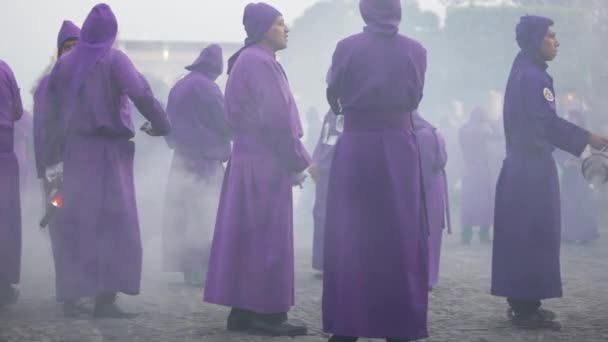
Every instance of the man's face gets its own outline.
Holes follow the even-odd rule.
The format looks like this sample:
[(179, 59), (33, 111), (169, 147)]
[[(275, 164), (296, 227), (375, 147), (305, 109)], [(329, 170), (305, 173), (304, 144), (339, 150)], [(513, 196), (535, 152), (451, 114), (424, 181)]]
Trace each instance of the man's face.
[(275, 20), (271, 28), (266, 33), (264, 37), (264, 41), (272, 50), (277, 51), (282, 50), (287, 48), (288, 38), (288, 34), (290, 31), (285, 22), (283, 17), (279, 15)]
[(72, 50), (75, 46), (77, 42), (77, 39), (70, 39), (63, 43), (63, 44), (59, 52), (59, 56), (61, 56), (66, 53)]
[(558, 48), (560, 45), (552, 26), (548, 28), (540, 47), (540, 53), (542, 58), (546, 61), (551, 61), (555, 59), (558, 53)]

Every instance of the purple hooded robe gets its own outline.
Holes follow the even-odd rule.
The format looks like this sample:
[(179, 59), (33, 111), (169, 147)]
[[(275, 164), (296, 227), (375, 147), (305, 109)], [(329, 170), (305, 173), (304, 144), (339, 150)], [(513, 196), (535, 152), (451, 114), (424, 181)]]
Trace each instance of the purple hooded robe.
[(429, 288), (437, 287), (439, 271), (443, 231), (447, 227), (450, 234), (451, 230), (447, 186), (447, 180), (445, 169), (448, 158), (444, 140), (442, 136), (435, 127), (421, 117), (416, 110), (413, 114), (413, 123), (420, 149), (425, 201), (429, 228)]
[(312, 264), (314, 270), (323, 271), (323, 256), (327, 199), (327, 194), (329, 182), (329, 176), (335, 149), (335, 145), (341, 133), (342, 127), (338, 127), (338, 117), (333, 111), (329, 110), (325, 116), (318, 141), (312, 156), (313, 164), (317, 166), (319, 174), (319, 179), (315, 184), (315, 197), (313, 211), (314, 226), (313, 241), (313, 257)]
[(23, 109), (19, 89), (12, 71), (4, 61), (0, 60), (0, 187), (2, 194), (0, 198), (0, 285), (15, 284), (19, 282), (20, 276), (21, 244), (21, 219), (19, 177), (19, 166), (14, 150), (14, 123), (23, 116)]
[(204, 300), (211, 303), (267, 314), (286, 313), (294, 303), (294, 264), (292, 191), (293, 175), (306, 169), (310, 162), (310, 157), (301, 142), (302, 130), (298, 111), (284, 71), (271, 50), (259, 43), (280, 13), (269, 5), (259, 3), (246, 6), (243, 22), (248, 34), (246, 46), (230, 59), (228, 81), (225, 94), (227, 116), (234, 133), (233, 151), (224, 177), (214, 235), (204, 295)]
[(328, 91), (328, 101), (335, 111), (344, 115), (344, 131), (337, 144), (330, 173), (325, 230), (323, 301), (322, 305), (324, 330), (335, 335), (375, 338), (388, 338), (410, 340), (427, 337), (428, 275), (428, 229), (423, 209), (421, 168), (418, 147), (411, 122), (411, 112), (415, 110), (422, 98), (426, 68), (426, 51), (418, 42), (397, 33), (401, 17), (401, 5), (399, 0), (361, 0), (360, 5), (361, 14), (367, 25), (363, 32), (346, 38), (338, 43), (333, 56)]
[(193, 64), (187, 67), (191, 72), (175, 84), (169, 95), (167, 113), (172, 123), (172, 132), (167, 138), (167, 143), (174, 151), (173, 160), (169, 176), (165, 206), (163, 239), (164, 265), (165, 271), (176, 272), (201, 271), (207, 267), (209, 250), (213, 234), (221, 185), (224, 172), (222, 162), (227, 161), (230, 155), (230, 133), (224, 108), (224, 96), (214, 81), (222, 73), (223, 67), (222, 51), (220, 45), (214, 44), (205, 48)]
[(117, 22), (109, 6), (100, 3), (93, 8), (84, 22), (80, 39), (75, 48), (56, 63), (50, 75), (48, 87), (49, 109), (45, 123), (46, 132), (43, 155), (47, 166), (63, 161), (63, 207), (58, 211), (53, 226), (57, 230), (56, 285), (58, 300), (70, 300), (117, 292), (133, 295), (139, 294), (142, 262), (142, 252), (133, 178), (134, 131), (129, 110), (129, 98), (150, 122), (158, 135), (167, 135), (170, 130), (170, 124), (161, 106), (153, 96), (148, 84), (124, 53), (112, 48), (117, 32)]
[(540, 45), (548, 29), (553, 23), (549, 18), (524, 15), (517, 27), (517, 39), (521, 49), (514, 61), (506, 88), (503, 115), (507, 155), (503, 163), (496, 189), (492, 270), (492, 295), (518, 300), (537, 300), (562, 296), (562, 289), (560, 269), (560, 195), (557, 169), (552, 153), (556, 147), (577, 156), (581, 154), (588, 143), (589, 133), (557, 116), (553, 83), (553, 79), (546, 71), (548, 66), (540, 56)]

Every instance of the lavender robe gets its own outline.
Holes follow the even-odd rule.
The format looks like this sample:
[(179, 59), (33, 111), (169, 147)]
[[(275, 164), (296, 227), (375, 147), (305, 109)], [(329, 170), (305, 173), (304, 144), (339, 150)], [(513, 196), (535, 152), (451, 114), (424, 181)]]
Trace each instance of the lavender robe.
[(445, 169), (447, 162), (447, 155), (444, 139), (437, 129), (425, 120), (416, 115), (414, 118), (414, 126), (417, 138), (420, 148), (425, 200), (429, 230), (429, 288), (433, 288), (437, 286), (438, 281), (440, 261), (443, 231), (446, 227), (447, 222), (448, 231), (451, 231), (447, 197), (447, 183)]
[(294, 173), (302, 172), (309, 164), (310, 158), (300, 141), (302, 134), (298, 111), (283, 70), (272, 52), (260, 45), (252, 45), (241, 51), (228, 80), (225, 96), (228, 120), (234, 131), (234, 142), (232, 156), (224, 176), (204, 295), (205, 301), (216, 304), (250, 310), (261, 313), (286, 313), (294, 303), (294, 273), (292, 195), (292, 178)]
[(20, 274), (21, 246), (21, 219), (19, 177), (19, 166), (13, 147), (14, 122), (19, 120), (23, 116), (23, 111), (19, 88), (11, 69), (4, 61), (0, 60), (0, 187), (2, 195), (0, 197), (0, 284), (15, 284), (19, 282)]
[(164, 267), (165, 271), (174, 272), (202, 271), (207, 267), (209, 250), (212, 238), (224, 169), (222, 163), (228, 160), (230, 153), (230, 130), (226, 119), (223, 94), (214, 81), (222, 71), (222, 60), (221, 47), (212, 45), (203, 51), (193, 66), (188, 67), (193, 71), (176, 83), (169, 95), (167, 111), (172, 123), (172, 133), (167, 138), (167, 142), (174, 152), (167, 188), (165, 207), (163, 237)]
[(596, 202), (593, 197), (593, 190), (591, 189), (581, 173), (581, 160), (571, 155), (564, 152), (558, 151), (557, 160), (562, 170), (560, 183), (561, 197), (562, 230), (561, 239), (564, 241), (572, 242), (576, 241), (589, 242), (596, 240), (599, 236), (597, 217), (598, 207)]
[(72, 52), (62, 57), (55, 65), (49, 79), (48, 93), (50, 106), (45, 126), (48, 130), (45, 139), (45, 164), (50, 165), (63, 160), (63, 207), (55, 218), (58, 255), (56, 259), (57, 293), (58, 300), (92, 297), (105, 293), (120, 292), (133, 295), (139, 294), (142, 262), (142, 252), (133, 179), (134, 132), (129, 111), (129, 98), (152, 124), (153, 128), (160, 134), (167, 134), (170, 129), (169, 121), (159, 103), (154, 98), (148, 85), (124, 53), (110, 48), (115, 39), (117, 28), (114, 16), (107, 5), (96, 5), (83, 25), (82, 38)]
[[(410, 113), (416, 109), (422, 97), (426, 67), (426, 50), (417, 42), (397, 33), (401, 11), (399, 1), (362, 0), (361, 13), (368, 24), (364, 32), (349, 37), (339, 42), (333, 56), (328, 92), (328, 99), (333, 108), (340, 103), (345, 117), (344, 132), (337, 143), (329, 180), (325, 240), (323, 299), (323, 329), (331, 334), (371, 338), (418, 339), (427, 337), (428, 275), (428, 230), (423, 212), (421, 175), (418, 148), (412, 126)], [(375, 5), (394, 8), (389, 13), (373, 12)]]
[(319, 178), (315, 185), (315, 198), (313, 210), (314, 227), (313, 240), (313, 249), (312, 264), (314, 270), (323, 271), (323, 256), (327, 199), (327, 195), (330, 171), (335, 149), (335, 145), (341, 133), (337, 128), (337, 124), (338, 116), (330, 110), (325, 116), (318, 141), (312, 156), (313, 164), (317, 166), (319, 174)]
[(461, 207), (461, 224), (464, 227), (483, 226), (489, 227), (493, 224), (495, 177), (492, 173), (490, 152), (488, 145), (493, 140), (495, 135), (489, 123), (480, 119), (473, 113), (468, 121), (459, 129), (459, 139), (463, 160), (463, 177)]
[(521, 51), (515, 59), (506, 89), (504, 109), (504, 124), (507, 154), (497, 183), (494, 226), (494, 240), (492, 270), (492, 295), (524, 300), (535, 300), (562, 296), (560, 268), (560, 194), (557, 170), (552, 153), (556, 147), (575, 155), (581, 155), (588, 142), (588, 132), (558, 117), (555, 108), (555, 98), (552, 77), (546, 72), (547, 64), (539, 60), (535, 53)]

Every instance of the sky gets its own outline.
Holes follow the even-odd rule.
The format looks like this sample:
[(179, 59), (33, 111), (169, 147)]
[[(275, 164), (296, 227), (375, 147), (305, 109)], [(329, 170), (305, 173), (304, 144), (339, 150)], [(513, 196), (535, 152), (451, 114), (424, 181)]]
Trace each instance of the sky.
[[(238, 42), (244, 40), (244, 32), (241, 21), (244, 6), (253, 0), (180, 0), (162, 1), (140, 0), (106, 0), (115, 13), (118, 21), (120, 39), (192, 41), (231, 41)], [(80, 26), (91, 8), (100, 1), (90, 0), (20, 0), (11, 2), (0, 11), (0, 58), (8, 63), (12, 68), (20, 82), (25, 103), (29, 103), (29, 90), (54, 53), (57, 33), (63, 19), (70, 19)], [(278, 8), (283, 14), (290, 24), (309, 7), (318, 2), (327, 0), (266, 0), (266, 2)], [(442, 12), (437, 0), (419, 0), (421, 7)]]

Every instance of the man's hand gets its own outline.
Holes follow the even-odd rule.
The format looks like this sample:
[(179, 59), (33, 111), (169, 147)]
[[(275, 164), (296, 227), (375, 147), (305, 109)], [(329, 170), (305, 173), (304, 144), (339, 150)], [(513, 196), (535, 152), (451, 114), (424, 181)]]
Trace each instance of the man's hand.
[(597, 150), (603, 150), (608, 147), (608, 138), (592, 133), (590, 133), (589, 140), (589, 145), (593, 148)]
[(141, 126), (140, 130), (144, 132), (150, 136), (156, 137), (157, 136), (161, 136), (161, 134), (157, 134), (159, 133), (155, 131), (150, 122), (146, 122)]
[(294, 173), (292, 177), (292, 186), (298, 186), (301, 188), (303, 188), (302, 184), (303, 184), (307, 177), (307, 175), (303, 172), (299, 173)]
[(318, 183), (320, 179), (320, 172), (318, 167), (316, 164), (312, 164), (308, 169), (308, 172), (312, 180), (316, 183)]

